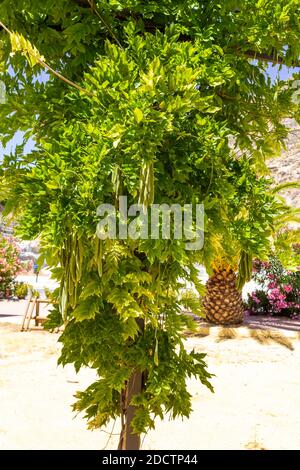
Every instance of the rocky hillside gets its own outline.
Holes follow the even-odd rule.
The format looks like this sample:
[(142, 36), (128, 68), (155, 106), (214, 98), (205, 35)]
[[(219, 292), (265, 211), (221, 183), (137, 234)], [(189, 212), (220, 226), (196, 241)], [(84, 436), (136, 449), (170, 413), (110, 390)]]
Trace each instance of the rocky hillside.
[[(291, 130), (288, 138), (286, 142), (286, 149), (282, 152), (281, 156), (269, 161), (268, 165), (274, 178), (277, 183), (283, 183), (291, 181), (300, 181), (300, 127), (294, 120), (289, 120), (287, 123)], [(281, 193), (290, 205), (300, 208), (300, 189), (291, 189)]]

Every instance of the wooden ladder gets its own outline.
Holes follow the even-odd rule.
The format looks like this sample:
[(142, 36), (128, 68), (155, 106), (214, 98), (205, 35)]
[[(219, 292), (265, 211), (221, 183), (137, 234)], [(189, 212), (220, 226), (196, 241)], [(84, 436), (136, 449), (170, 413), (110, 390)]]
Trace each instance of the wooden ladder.
[[(21, 328), (21, 331), (28, 331), (29, 329), (30, 322), (33, 318), (35, 321), (35, 326), (39, 326), (37, 325), (46, 321), (46, 318), (40, 318), (39, 314), (40, 312), (40, 304), (43, 303), (47, 303), (47, 304), (51, 303), (51, 301), (46, 299), (39, 299), (31, 294), (29, 295), (28, 301), (26, 305), (25, 312), (23, 316)], [(34, 314), (34, 309), (35, 311), (35, 316), (33, 316)]]
[(29, 327), (30, 321), (32, 317), (33, 313), (37, 298), (35, 296), (34, 299), (31, 293), (26, 304), (25, 312), (23, 316), (21, 328), (21, 331), (27, 331)]

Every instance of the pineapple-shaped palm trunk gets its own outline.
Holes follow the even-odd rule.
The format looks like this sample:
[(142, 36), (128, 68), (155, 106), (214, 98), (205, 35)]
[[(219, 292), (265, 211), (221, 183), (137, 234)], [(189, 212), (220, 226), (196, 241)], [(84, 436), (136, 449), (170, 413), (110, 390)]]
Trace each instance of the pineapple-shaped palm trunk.
[(213, 269), (213, 273), (206, 284), (206, 293), (203, 302), (203, 306), (207, 321), (215, 324), (226, 325), (230, 325), (242, 323), (243, 319), (243, 305), (241, 292), (237, 287), (237, 277), (234, 271), (230, 266), (223, 264), (216, 264)]

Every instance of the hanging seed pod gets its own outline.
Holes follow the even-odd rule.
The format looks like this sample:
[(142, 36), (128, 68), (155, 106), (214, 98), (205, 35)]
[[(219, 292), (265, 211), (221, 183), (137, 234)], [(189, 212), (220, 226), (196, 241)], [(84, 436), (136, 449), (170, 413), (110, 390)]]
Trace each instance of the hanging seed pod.
[(74, 297), (73, 293), (74, 293), (72, 290), (71, 294), (69, 291), (69, 299), (68, 297), (69, 305), (72, 307), (70, 308), (74, 308)]
[(253, 265), (253, 261), (252, 254), (250, 253), (247, 254), (248, 262), (248, 282), (251, 279), (252, 275)]
[(139, 192), (139, 196), (138, 203), (142, 205), (144, 205), (144, 200), (145, 186), (146, 170), (145, 166), (145, 162), (143, 162), (141, 167), (140, 174), (140, 179)]
[(149, 165), (149, 178), (148, 183), (149, 187), (148, 188), (149, 192), (149, 196), (148, 203), (149, 205), (153, 204), (154, 200), (154, 168), (153, 163), (152, 161)]
[(103, 254), (103, 240), (102, 240), (97, 237), (96, 236), (95, 243), (95, 247), (94, 258), (93, 258), (100, 278), (101, 276), (102, 278), (103, 270), (102, 262)]
[(98, 239), (99, 248), (98, 249), (98, 255), (97, 266), (99, 277), (102, 277), (103, 271), (102, 259), (103, 257), (103, 240)]
[(154, 200), (154, 171), (153, 162), (146, 162), (144, 161), (141, 167), (140, 179), (139, 198), (138, 203), (144, 206), (145, 208), (150, 206)]
[(76, 281), (76, 253), (75, 249), (72, 249), (70, 256), (70, 260), (69, 264), (70, 268), (70, 275), (73, 283), (77, 282)]
[(77, 239), (77, 247), (76, 266), (76, 282), (77, 284), (80, 280), (82, 276), (82, 272), (84, 253), (84, 249), (82, 241), (80, 237), (78, 238)]
[(73, 293), (74, 284), (70, 270), (68, 272), (68, 293), (70, 297)]
[(66, 263), (67, 259), (66, 255), (66, 251), (65, 244), (61, 250), (60, 255), (60, 263), (62, 268), (65, 268)]
[(121, 194), (122, 185), (121, 172), (119, 165), (115, 165), (115, 166), (112, 173), (112, 181), (114, 189), (115, 195), (115, 204), (117, 208), (119, 197)]
[(95, 239), (95, 245), (94, 256), (94, 260), (97, 262), (99, 255), (99, 246), (100, 248), (99, 240), (100, 240), (97, 236)]
[(158, 350), (158, 340), (156, 336), (155, 343), (154, 359), (154, 363), (157, 367), (159, 363)]
[(67, 291), (66, 280), (63, 284), (62, 288), (61, 286), (60, 304), (60, 311), (62, 316), (65, 321), (66, 319), (67, 314), (68, 296)]

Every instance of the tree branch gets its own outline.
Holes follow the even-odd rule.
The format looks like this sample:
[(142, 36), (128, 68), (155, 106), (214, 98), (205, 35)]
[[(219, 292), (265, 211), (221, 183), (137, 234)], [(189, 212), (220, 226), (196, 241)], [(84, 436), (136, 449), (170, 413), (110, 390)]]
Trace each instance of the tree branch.
[[(274, 50), (273, 54), (261, 53), (251, 50), (245, 51), (241, 51), (237, 50), (238, 55), (245, 56), (249, 58), (250, 58), (275, 64), (279, 64), (286, 65), (286, 63), (285, 58), (282, 57), (277, 55), (276, 51)], [(290, 67), (296, 67), (300, 68), (300, 60), (296, 60), (291, 63)]]
[[(34, 57), (35, 59), (40, 66), (47, 70), (62, 81), (82, 92), (90, 96), (96, 96), (91, 92), (72, 81), (67, 78), (55, 70), (44, 61), (41, 57), (35, 56)], [(0, 21), (0, 27), (2, 27), (9, 35), (11, 39), (13, 32), (8, 28)], [(27, 51), (28, 54), (31, 54), (31, 51)]]
[(121, 49), (123, 49), (123, 48), (117, 37), (114, 32), (110, 25), (106, 22), (104, 18), (97, 9), (95, 5), (94, 0), (87, 0), (88, 3), (91, 9), (92, 13), (95, 13), (104, 25), (111, 36), (116, 42)]

